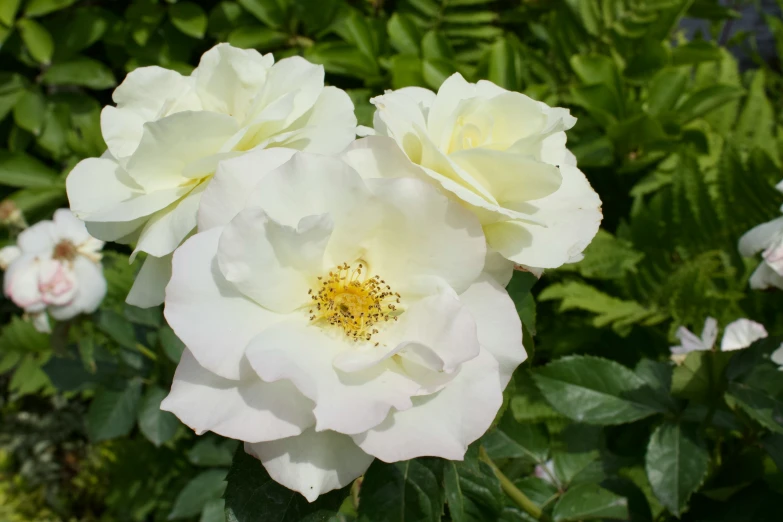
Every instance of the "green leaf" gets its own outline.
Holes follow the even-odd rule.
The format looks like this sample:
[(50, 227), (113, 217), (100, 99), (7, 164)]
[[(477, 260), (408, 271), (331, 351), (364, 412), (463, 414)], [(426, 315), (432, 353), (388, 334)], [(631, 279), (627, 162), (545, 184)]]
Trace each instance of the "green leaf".
[(648, 91), (647, 108), (648, 112), (653, 115), (659, 115), (667, 112), (673, 109), (678, 101), (685, 91), (688, 79), (688, 75), (683, 68), (665, 68), (658, 72), (650, 82)]
[(100, 389), (96, 394), (89, 408), (87, 415), (87, 428), (90, 438), (94, 442), (125, 436), (129, 434), (135, 424), (138, 405), (141, 397), (141, 382), (136, 379), (127, 383), (123, 390)]
[(50, 188), (58, 181), (57, 176), (54, 172), (42, 163), (32, 157), (22, 153), (15, 154), (0, 150), (0, 184), (21, 188)]
[(506, 38), (501, 38), (494, 43), (490, 48), (489, 53), (489, 70), (488, 79), (494, 83), (504, 88), (511, 90), (517, 90), (521, 88), (521, 83), (517, 75), (516, 65), (517, 55), (515, 50)]
[(50, 85), (79, 85), (98, 90), (106, 89), (116, 85), (116, 80), (111, 70), (104, 64), (94, 59), (83, 57), (78, 57), (68, 61), (54, 64), (43, 74), (43, 82)]
[(188, 460), (196, 466), (209, 467), (219, 466), (220, 467), (227, 467), (231, 466), (233, 456), (237, 446), (237, 441), (228, 439), (222, 439), (212, 438), (208, 437), (201, 437), (191, 449), (187, 453)]
[(421, 55), (421, 33), (413, 20), (409, 16), (395, 12), (388, 21), (387, 28), (391, 45), (402, 54)]
[(207, 504), (211, 501), (220, 499), (226, 489), (226, 470), (222, 469), (212, 469), (202, 472), (191, 480), (180, 492), (175, 501), (174, 506), (168, 517), (169, 520), (189, 518), (200, 514)]
[(265, 51), (274, 49), (284, 45), (289, 39), (288, 34), (267, 27), (266, 26), (248, 26), (240, 27), (230, 32), (228, 37), (228, 41), (231, 45), (242, 48), (253, 48), (261, 51)]
[(428, 458), (412, 460), (388, 464), (376, 459), (365, 474), (360, 491), (358, 522), (397, 522), (403, 520), (413, 520), (421, 522), (439, 522), (444, 501), (444, 493), (441, 487), (442, 460)]
[(31, 323), (24, 320), (17, 316), (12, 316), (9, 321), (2, 329), (0, 333), (0, 344), (3, 348), (3, 350), (25, 352), (43, 352), (48, 351), (50, 347), (48, 335), (37, 331)]
[(35, 17), (43, 15), (66, 8), (75, 3), (78, 0), (31, 0), (27, 5), (25, 11), (25, 16), (30, 17)]
[(46, 373), (42, 370), (40, 359), (32, 354), (24, 356), (14, 372), (8, 385), (8, 389), (15, 395), (20, 396), (31, 394), (46, 395), (53, 391), (51, 383)]
[(169, 359), (176, 364), (179, 363), (182, 354), (185, 348), (184, 343), (180, 340), (169, 326), (165, 325), (159, 330), (159, 338), (164, 352)]
[(646, 468), (648, 479), (657, 498), (674, 514), (679, 517), (693, 492), (699, 488), (707, 474), (709, 459), (709, 455), (703, 443), (690, 428), (666, 421), (653, 432), (646, 453)]
[(145, 437), (157, 447), (161, 446), (173, 438), (180, 424), (176, 417), (170, 412), (162, 411), (160, 407), (162, 400), (169, 394), (164, 390), (156, 386), (149, 387), (142, 400), (138, 416), (138, 422), (140, 430)]
[(15, 19), (17, 11), (22, 0), (3, 0), (0, 4), (0, 23), (8, 27), (13, 26)]
[(584, 251), (584, 259), (578, 263), (571, 265), (565, 265), (560, 269), (575, 270), (585, 278), (606, 280), (623, 278), (628, 273), (636, 273), (636, 266), (644, 259), (644, 254), (635, 250), (631, 242), (617, 238), (601, 228), (588, 247)]
[(20, 98), (27, 92), (25, 89), (25, 80), (23, 76), (15, 73), (10, 73), (0, 72), (0, 120), (1, 122), (13, 108)]
[(110, 26), (110, 17), (103, 9), (96, 7), (84, 7), (69, 13), (68, 23), (53, 28), (53, 36), (57, 44), (54, 54), (55, 60), (59, 62), (61, 58), (69, 57), (91, 46), (102, 38)]
[(335, 29), (345, 40), (353, 45), (365, 56), (373, 60), (378, 51), (374, 37), (372, 28), (368, 20), (358, 10), (350, 9), (348, 13), (340, 22)]
[(783, 435), (771, 434), (761, 440), (761, 444), (775, 463), (779, 471), (783, 471)]
[(214, 499), (209, 501), (204, 505), (199, 522), (226, 522), (225, 509), (225, 501), (221, 498), (219, 499)]
[(302, 495), (287, 488), (274, 481), (269, 475), (258, 460), (245, 453), (241, 444), (235, 454), (227, 479), (228, 485), (225, 492), (227, 522), (257, 522), (261, 519), (265, 522), (299, 522), (309, 515), (323, 511), (335, 514), (348, 494), (347, 488), (327, 493), (318, 497), (316, 501), (309, 503)]
[(17, 26), (20, 32), (22, 40), (30, 54), (35, 60), (42, 64), (50, 64), (54, 48), (54, 42), (50, 33), (41, 24), (29, 19), (22, 19), (17, 22)]
[(728, 85), (722, 85), (718, 84), (706, 87), (691, 93), (685, 97), (681, 103), (676, 107), (676, 115), (677, 121), (681, 124), (685, 124), (695, 119), (706, 115), (712, 111), (742, 96), (744, 91), (740, 88)]
[(375, 60), (363, 54), (353, 45), (342, 42), (325, 42), (315, 44), (305, 50), (305, 58), (313, 62), (324, 65), (325, 70), (330, 73), (356, 77), (364, 80), (379, 75), (378, 66)]
[(572, 487), (563, 495), (554, 507), (552, 518), (554, 522), (576, 522), (582, 520), (605, 519), (614, 519), (627, 520), (629, 516), (627, 500), (595, 484), (587, 483)]
[(517, 458), (525, 458), (534, 463), (539, 464), (545, 462), (549, 455), (549, 438), (544, 424), (522, 423), (516, 421), (511, 410), (507, 410), (497, 428), (486, 434), (482, 439), (482, 444), (490, 458), (494, 459)]
[(563, 312), (574, 309), (583, 310), (596, 314), (591, 323), (596, 327), (611, 326), (619, 335), (627, 335), (635, 323), (646, 326), (658, 324), (665, 320), (667, 316), (662, 312), (654, 308), (647, 308), (635, 301), (622, 300), (608, 295), (585, 283), (577, 281), (552, 284), (539, 294), (538, 301), (555, 300), (561, 300), (559, 311)]
[(685, 44), (675, 47), (672, 52), (672, 61), (673, 65), (692, 65), (707, 61), (716, 61), (722, 59), (721, 49), (715, 43), (703, 40), (694, 40)]
[(608, 425), (627, 423), (640, 419), (661, 411), (659, 406), (646, 399), (649, 390), (645, 382), (627, 368), (613, 361), (590, 356), (570, 356), (558, 360), (538, 369), (534, 373), (535, 381), (544, 396), (555, 408), (574, 420), (591, 424)]
[(454, 52), (447, 38), (441, 33), (434, 31), (429, 31), (424, 36), (422, 40), (422, 54), (424, 59), (431, 60), (442, 60), (449, 61), (454, 59)]
[(96, 326), (121, 346), (135, 351), (137, 342), (133, 326), (121, 315), (111, 310), (101, 310)]
[(285, 14), (276, 0), (238, 0), (238, 3), (262, 22), (271, 27), (276, 28), (281, 27), (285, 22)]
[(613, 60), (605, 56), (599, 55), (576, 55), (571, 58), (570, 63), (573, 69), (584, 85), (605, 85), (612, 91), (613, 95), (621, 99), (623, 95), (623, 87), (619, 72)]
[(412, 55), (397, 54), (391, 58), (392, 87), (395, 89), (411, 86), (422, 86), (426, 84), (423, 75), (423, 63), (419, 57)]
[(207, 26), (207, 16), (203, 9), (197, 4), (190, 2), (178, 2), (169, 6), (169, 16), (173, 25), (183, 33), (194, 38), (203, 39)]
[(763, 426), (778, 434), (783, 434), (783, 402), (776, 397), (771, 396), (767, 391), (754, 388), (742, 383), (731, 383), (726, 398), (730, 405), (735, 404), (741, 408), (746, 414)]
[(39, 89), (31, 88), (24, 92), (14, 107), (14, 122), (21, 128), (37, 136), (41, 133), (44, 124), (44, 120), (46, 113), (46, 102)]
[(495, 519), (502, 509), (504, 502), (504, 494), (499, 480), (490, 466), (478, 459), (478, 445), (472, 445), (462, 462), (445, 461), (444, 478), (444, 487), (445, 497), (449, 507), (449, 512), (454, 522), (466, 522), (476, 520)]
[(719, 393), (725, 386), (725, 370), (732, 354), (728, 352), (710, 352), (696, 351), (688, 354), (684, 362), (675, 368), (672, 377), (672, 394), (679, 397), (705, 402)]

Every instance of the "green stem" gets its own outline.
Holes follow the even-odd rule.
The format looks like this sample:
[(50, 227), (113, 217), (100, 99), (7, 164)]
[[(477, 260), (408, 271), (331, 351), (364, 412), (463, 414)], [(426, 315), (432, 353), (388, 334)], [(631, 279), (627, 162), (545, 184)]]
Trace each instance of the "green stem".
[(549, 518), (540, 508), (512, 483), (490, 458), (483, 447), (479, 447), (479, 458), (489, 465), (499, 480), (502, 488), (506, 494), (510, 497), (513, 502), (532, 517), (543, 522), (548, 522)]

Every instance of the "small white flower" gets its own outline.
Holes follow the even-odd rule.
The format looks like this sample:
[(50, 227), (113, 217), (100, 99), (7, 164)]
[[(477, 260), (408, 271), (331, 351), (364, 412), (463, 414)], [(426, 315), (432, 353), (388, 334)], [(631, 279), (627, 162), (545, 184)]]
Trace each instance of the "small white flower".
[[(166, 289), (165, 317), (187, 347), (175, 375), (171, 392), (161, 405), (199, 433), (210, 431), (244, 441), (246, 450), (260, 459), (272, 478), (312, 500), (327, 491), (347, 485), (367, 469), (374, 457), (390, 462), (428, 455), (461, 460), (468, 446), (488, 429), (502, 402), (502, 392), (516, 367), (525, 359), (520, 321), (510, 297), (495, 277), (504, 271), (485, 271), (485, 241), (476, 217), (427, 183), (411, 178), (366, 180), (344, 159), (280, 150), (260, 150), (223, 162), (203, 197), (199, 214), (199, 233), (189, 239), (174, 253), (172, 278)], [(406, 159), (386, 168), (404, 171), (410, 164)], [(375, 161), (388, 160), (381, 149)]]
[[(488, 81), (469, 83), (457, 72), (444, 82), (437, 94), (425, 89), (412, 87), (388, 92), (371, 100), (375, 105), (374, 130), (377, 135), (357, 142), (354, 147), (362, 147), (364, 142), (392, 138), (408, 158), (419, 167), (406, 173), (430, 180), (474, 212), (482, 224), (489, 246), (514, 263), (538, 269), (555, 268), (563, 264), (580, 260), (584, 249), (596, 234), (602, 217), (600, 199), (576, 165), (576, 159), (566, 148), (566, 131), (577, 122), (565, 109), (553, 108), (519, 93), (508, 91)], [(381, 164), (374, 169), (376, 177), (400, 175), (390, 172)]]
[(738, 247), (741, 254), (746, 257), (751, 257), (762, 251), (762, 261), (752, 275), (749, 282), (752, 289), (766, 289), (772, 287), (783, 289), (783, 216), (757, 226), (746, 233), (740, 238)]
[[(679, 364), (683, 362), (688, 353), (695, 351), (709, 351), (713, 349), (718, 334), (718, 324), (716, 319), (708, 317), (705, 322), (700, 338), (686, 328), (681, 326), (675, 334), (682, 344), (669, 348), (672, 354), (671, 358)], [(762, 324), (746, 319), (741, 318), (726, 326), (721, 343), (721, 351), (732, 351), (746, 348), (759, 339), (766, 338), (768, 333)]]
[(17, 245), (0, 250), (0, 261), (5, 269), (4, 282), (4, 294), (31, 317), (36, 328), (45, 332), (49, 330), (47, 314), (58, 320), (69, 319), (81, 313), (91, 313), (98, 307), (106, 292), (106, 284), (100, 262), (103, 242), (91, 237), (82, 223), (67, 208), (55, 211), (53, 221), (40, 221), (20, 234)]
[(220, 44), (203, 54), (199, 65), (189, 77), (158, 67), (144, 67), (132, 71), (112, 95), (117, 107), (105, 107), (101, 115), (101, 128), (109, 150), (102, 157), (86, 159), (74, 168), (66, 181), (72, 211), (86, 222), (91, 233), (102, 240), (136, 244), (134, 253), (145, 252), (149, 255), (128, 297), (129, 303), (144, 307), (160, 304), (170, 271), (171, 253), (195, 228), (199, 201), (220, 160), (240, 155), (251, 149), (281, 146), (321, 153), (337, 153), (354, 139), (356, 121), (351, 100), (343, 90), (324, 86), (324, 69), (299, 57), (290, 57), (275, 63), (271, 53), (263, 56), (254, 50), (242, 50), (226, 44)]
[(783, 343), (781, 346), (776, 349), (771, 355), (771, 360), (779, 366), (779, 370), (783, 372)]

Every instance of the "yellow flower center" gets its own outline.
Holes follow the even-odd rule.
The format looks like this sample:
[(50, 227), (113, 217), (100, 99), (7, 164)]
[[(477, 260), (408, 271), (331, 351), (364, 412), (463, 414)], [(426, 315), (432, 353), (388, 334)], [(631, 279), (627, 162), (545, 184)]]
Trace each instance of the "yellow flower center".
[(400, 295), (392, 291), (390, 286), (377, 275), (369, 277), (363, 263), (358, 263), (355, 267), (345, 263), (323, 277), (319, 277), (320, 286), (309, 290), (313, 305), (309, 310), (311, 322), (319, 322), (339, 327), (355, 342), (362, 340), (368, 341), (379, 331), (376, 327), (379, 323), (397, 320), (397, 316), (401, 313), (397, 306), (400, 302)]

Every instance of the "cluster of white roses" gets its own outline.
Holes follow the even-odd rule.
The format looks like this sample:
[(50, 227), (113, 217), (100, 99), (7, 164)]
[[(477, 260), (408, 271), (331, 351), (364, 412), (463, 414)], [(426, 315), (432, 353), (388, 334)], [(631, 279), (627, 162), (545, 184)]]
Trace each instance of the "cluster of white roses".
[[(718, 323), (715, 318), (707, 317), (700, 337), (684, 327), (679, 327), (676, 334), (681, 344), (670, 348), (672, 360), (679, 364), (683, 362), (688, 353), (696, 351), (711, 351), (717, 339), (718, 331)], [(741, 318), (727, 325), (724, 332), (719, 351), (732, 351), (746, 348), (756, 341), (767, 337), (768, 333), (762, 324), (747, 319)]]
[[(751, 276), (749, 283), (751, 288), (763, 290), (773, 287), (783, 289), (783, 216), (755, 227), (743, 235), (739, 240), (738, 248), (742, 256), (751, 257), (761, 252), (763, 259)], [(775, 186), (778, 191), (783, 192), (783, 180)]]
[(375, 98), (374, 135), (356, 141), (356, 118), (347, 93), (325, 85), (323, 68), (296, 57), (281, 60), (222, 44), (208, 51), (190, 77), (156, 67), (138, 68), (114, 92), (115, 107), (105, 107), (101, 121), (108, 150), (102, 158), (81, 161), (68, 176), (67, 187), (72, 210), (98, 239), (134, 243), (136, 251), (148, 254), (127, 301), (143, 307), (165, 302), (166, 320), (187, 346), (163, 406), (199, 433), (210, 431), (245, 442), (245, 450), (259, 458), (274, 479), (312, 500), (327, 491), (347, 485), (366, 470), (373, 458), (394, 462), (426, 455), (461, 460), (468, 446), (488, 429), (502, 402), (502, 393), (516, 367), (526, 358), (519, 317), (505, 289), (516, 263), (536, 272), (578, 260), (600, 226), (600, 201), (566, 148), (566, 132), (576, 121), (566, 112), (483, 81), (472, 85), (456, 73), (435, 93), (419, 88), (401, 89)]
[(18, 306), (24, 309), (38, 331), (50, 332), (49, 316), (57, 320), (66, 320), (82, 313), (90, 313), (96, 310), (106, 293), (106, 283), (100, 261), (103, 242), (91, 237), (82, 222), (66, 209), (58, 209), (52, 221), (41, 221), (20, 233), (16, 245), (0, 248), (0, 269), (5, 270), (3, 285), (4, 294)]

